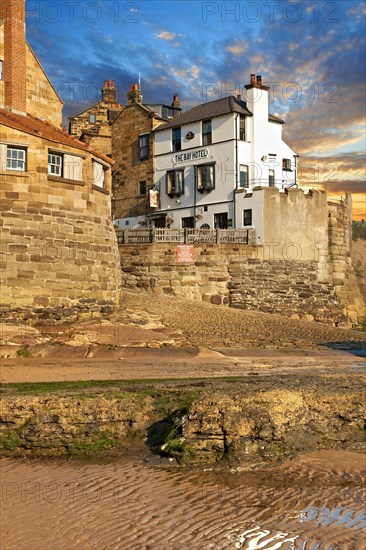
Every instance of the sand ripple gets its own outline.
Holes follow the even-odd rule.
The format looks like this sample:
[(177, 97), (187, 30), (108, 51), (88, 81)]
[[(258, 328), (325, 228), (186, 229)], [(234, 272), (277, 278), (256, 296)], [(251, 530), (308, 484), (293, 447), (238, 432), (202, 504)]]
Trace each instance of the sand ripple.
[(366, 550), (366, 517), (363, 509), (365, 500), (365, 456), (348, 452), (323, 452), (301, 457), (278, 468), (251, 474), (243, 472), (190, 472), (151, 466), (138, 459), (102, 464), (68, 461), (2, 460), (1, 496), (2, 506), (1, 521), (2, 525), (1, 550), (218, 550), (253, 549), (276, 550)]

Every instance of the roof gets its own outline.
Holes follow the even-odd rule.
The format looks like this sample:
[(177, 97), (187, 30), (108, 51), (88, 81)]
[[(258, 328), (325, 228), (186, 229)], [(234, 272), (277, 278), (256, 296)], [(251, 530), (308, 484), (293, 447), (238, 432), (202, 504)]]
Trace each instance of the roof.
[[(247, 116), (253, 116), (253, 113), (248, 109), (245, 101), (240, 100), (233, 96), (229, 96), (224, 98), (210, 102), (204, 103), (194, 107), (188, 111), (184, 112), (165, 124), (158, 126), (154, 131), (158, 131), (194, 122), (219, 116), (230, 113), (238, 113)], [(283, 120), (273, 115), (269, 114), (268, 118), (270, 122), (284, 124)]]
[(56, 143), (79, 149), (90, 153), (108, 163), (112, 165), (113, 161), (109, 157), (92, 149), (82, 142), (67, 133), (66, 131), (36, 117), (30, 114), (22, 115), (14, 113), (0, 107), (0, 124), (50, 141)]
[(184, 112), (176, 117), (171, 121), (165, 124), (160, 125), (156, 130), (157, 131), (194, 122), (235, 112), (247, 116), (253, 116), (247, 107), (246, 102), (238, 99), (233, 96), (229, 96), (224, 98), (198, 105), (189, 110)]
[(274, 122), (280, 124), (285, 124), (284, 120), (274, 115), (270, 114), (269, 113), (268, 118), (270, 122)]

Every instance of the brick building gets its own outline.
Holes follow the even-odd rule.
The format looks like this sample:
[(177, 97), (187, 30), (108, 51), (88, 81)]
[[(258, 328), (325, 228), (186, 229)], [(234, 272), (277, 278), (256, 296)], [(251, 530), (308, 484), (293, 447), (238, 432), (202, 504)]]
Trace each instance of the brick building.
[(180, 112), (180, 108), (177, 95), (170, 107), (162, 104), (147, 105), (142, 103), (142, 94), (137, 84), (133, 84), (127, 95), (127, 104), (112, 124), (112, 157), (115, 161), (113, 173), (113, 207), (114, 219), (123, 218), (125, 226), (138, 220), (153, 212), (149, 205), (149, 191), (154, 185), (154, 151), (153, 130), (160, 124), (174, 117)]
[(62, 103), (50, 84), (49, 91), (54, 99), (47, 111), (47, 104), (37, 98), (33, 92), (37, 85), (32, 76), (38, 77), (45, 86), (49, 82), (35, 57), (33, 66), (29, 66), (28, 59), (31, 54), (25, 38), (25, 0), (8, 0), (1, 2), (0, 19), (0, 48), (3, 64), (3, 78), (1, 82), (0, 128), (1, 132), (0, 148), (1, 260), (1, 312), (6, 315), (10, 312), (26, 312), (27, 316), (45, 312), (60, 318), (64, 315), (69, 316), (78, 311), (96, 311), (119, 303), (120, 277), (116, 238), (111, 219), (111, 160), (70, 135), (59, 126), (62, 116)]

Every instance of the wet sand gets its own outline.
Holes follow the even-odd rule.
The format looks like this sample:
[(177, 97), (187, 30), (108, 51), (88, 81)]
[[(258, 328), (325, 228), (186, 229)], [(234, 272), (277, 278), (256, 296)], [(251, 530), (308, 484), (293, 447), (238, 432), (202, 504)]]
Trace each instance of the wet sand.
[(1, 459), (2, 475), (1, 550), (8, 550), (206, 550), (241, 549), (362, 550), (366, 548), (366, 517), (364, 512), (366, 471), (364, 455), (342, 451), (323, 451), (313, 454), (303, 455), (295, 461), (250, 474), (238, 471), (182, 471), (164, 464), (151, 464), (140, 456), (113, 460), (107, 463), (89, 463), (73, 460), (65, 461)]

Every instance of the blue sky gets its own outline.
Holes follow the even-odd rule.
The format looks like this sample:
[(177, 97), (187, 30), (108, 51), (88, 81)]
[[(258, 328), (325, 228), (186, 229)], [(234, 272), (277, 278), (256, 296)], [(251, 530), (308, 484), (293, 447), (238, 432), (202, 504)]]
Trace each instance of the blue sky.
[(265, 84), (271, 84), (270, 112), (285, 118), (284, 138), (300, 156), (301, 182), (311, 187), (322, 186), (331, 194), (350, 190), (354, 195), (355, 217), (365, 217), (365, 133), (364, 124), (365, 106), (365, 37), (366, 3), (354, 0), (326, 1), (306, 1), (270, 0), (233, 2), (166, 0), (161, 1), (79, 0), (27, 0), (27, 39), (65, 103), (64, 114), (70, 116), (97, 102), (104, 79), (115, 79), (118, 89), (120, 102), (125, 105), (127, 89), (141, 76), (142, 92), (146, 103), (171, 103), (173, 94), (178, 92), (183, 109), (228, 95), (240, 93), (244, 96), (250, 73), (261, 74)]

